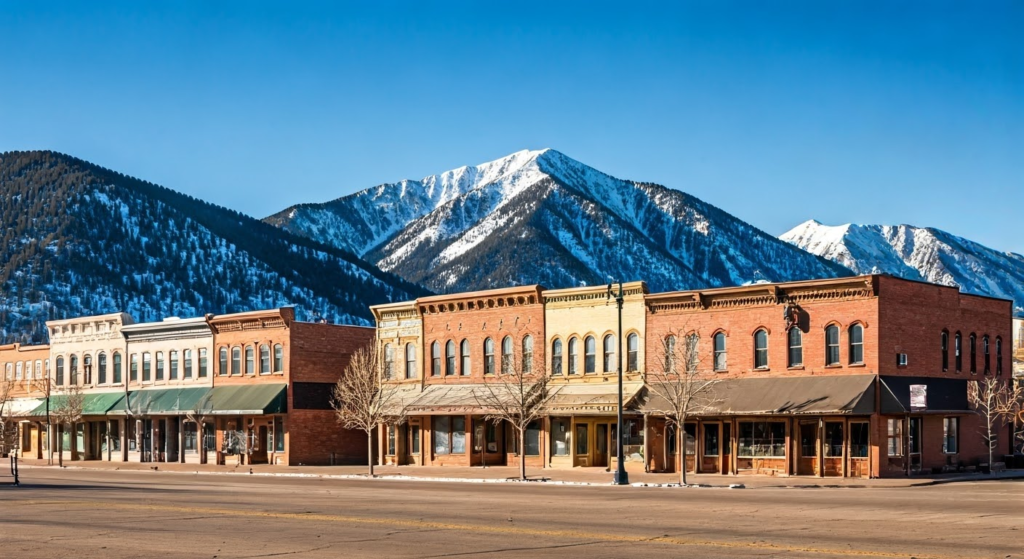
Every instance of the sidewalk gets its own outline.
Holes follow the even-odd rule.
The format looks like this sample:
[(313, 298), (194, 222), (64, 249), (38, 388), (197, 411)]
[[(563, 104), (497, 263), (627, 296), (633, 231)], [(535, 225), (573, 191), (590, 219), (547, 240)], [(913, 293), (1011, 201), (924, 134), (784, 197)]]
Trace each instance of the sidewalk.
[[(738, 485), (748, 488), (856, 488), (911, 487), (966, 481), (1024, 479), (1024, 470), (1011, 470), (992, 474), (951, 474), (878, 479), (797, 477), (780, 477), (745, 475), (725, 476), (713, 474), (687, 474), (688, 484), (712, 487), (728, 487)], [(65, 461), (65, 468), (116, 471), (151, 471), (196, 474), (246, 475), (333, 478), (337, 479), (366, 478), (367, 466), (280, 466), (274, 465), (228, 466), (170, 463), (146, 463), (90, 461)], [(518, 481), (518, 468), (507, 466), (481, 467), (378, 466), (373, 469), (378, 480), (442, 481), (447, 482), (501, 482)], [(611, 485), (612, 473), (602, 468), (548, 469), (527, 468), (528, 481), (565, 485)], [(677, 474), (645, 473), (628, 467), (629, 479), (632, 484), (661, 485), (673, 485), (679, 482)], [(58, 468), (48, 465), (47, 460), (20, 460), (23, 480), (31, 477), (30, 470), (34, 468)]]

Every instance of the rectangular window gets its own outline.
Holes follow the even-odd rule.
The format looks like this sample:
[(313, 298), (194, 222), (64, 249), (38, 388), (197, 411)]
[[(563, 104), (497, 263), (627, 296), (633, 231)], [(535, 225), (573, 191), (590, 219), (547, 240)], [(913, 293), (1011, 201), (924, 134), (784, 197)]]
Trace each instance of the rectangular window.
[(398, 426), (388, 426), (387, 456), (395, 456), (397, 452), (397, 436)]
[(138, 429), (137, 420), (133, 420), (129, 418), (126, 422), (126, 432), (128, 451), (136, 451), (138, 447), (138, 443), (137, 439)]
[(704, 424), (704, 456), (715, 457), (719, 456), (719, 425), (715, 424)]
[(171, 351), (169, 354), (169, 380), (177, 380), (179, 376), (179, 357), (177, 351)]
[(163, 352), (156, 352), (156, 380), (160, 381), (164, 380), (165, 376), (165, 363), (164, 356)]
[(850, 457), (855, 458), (868, 458), (869, 432), (869, 423), (865, 422), (850, 422)]
[(684, 424), (684, 444), (683, 448), (686, 455), (696, 455), (696, 425), (691, 423)]
[(284, 452), (285, 448), (285, 435), (283, 422), (285, 418), (278, 416), (274, 418), (274, 439), (275, 443), (274, 448), (274, 452)]
[(283, 360), (284, 362), (283, 353), (283, 345), (279, 344), (274, 346), (274, 358), (273, 372), (283, 372)]
[(569, 456), (570, 452), (570, 423), (569, 419), (563, 418), (552, 418), (551, 423), (551, 452), (553, 456)]
[(186, 453), (198, 453), (198, 448), (197, 446), (198, 442), (197, 438), (198, 434), (197, 424), (193, 422), (185, 422), (183, 426), (184, 428), (184, 449)]
[(152, 365), (151, 354), (147, 352), (142, 354), (142, 359), (143, 373), (142, 378), (143, 382), (147, 382), (151, 381), (152, 373)]
[(843, 428), (843, 423), (839, 422), (826, 422), (824, 426), (824, 451), (826, 457), (830, 457), (839, 458), (843, 456), (844, 439)]
[(887, 448), (888, 456), (893, 457), (899, 457), (903, 456), (903, 420), (891, 418), (887, 420)]
[(946, 417), (943, 421), (943, 452), (947, 454), (953, 454), (958, 453), (958, 437), (959, 417)]
[(109, 434), (110, 438), (112, 452), (121, 452), (120, 425), (119, 421), (111, 421), (110, 424)]
[(251, 375), (255, 374), (255, 362), (254, 349), (250, 346), (245, 349), (245, 375)]
[(527, 456), (540, 456), (540, 421), (535, 421), (528, 424), (526, 431), (525, 446), (525, 452)]
[(576, 425), (576, 438), (575, 443), (577, 455), (586, 456), (588, 455), (588, 424), (583, 423)]
[(421, 429), (419, 425), (411, 425), (410, 428), (410, 443), (411, 453), (415, 455), (420, 453), (421, 435)]
[(739, 427), (739, 440), (738, 448), (739, 456), (746, 458), (753, 457), (785, 457), (785, 424), (781, 422), (740, 422)]
[(208, 373), (208, 360), (207, 349), (203, 348), (199, 350), (199, 361), (198, 378), (206, 378)]
[(909, 438), (909, 450), (911, 454), (920, 454), (921, 451), (920, 446), (920, 440), (921, 418), (917, 417), (910, 417)]
[(183, 359), (184, 363), (183, 376), (184, 379), (191, 379), (193, 374), (193, 355), (192, 350), (183, 350)]
[(432, 435), (434, 444), (434, 451), (435, 455), (446, 455), (450, 454), (450, 442), (451, 418), (447, 416), (433, 417), (433, 431)]

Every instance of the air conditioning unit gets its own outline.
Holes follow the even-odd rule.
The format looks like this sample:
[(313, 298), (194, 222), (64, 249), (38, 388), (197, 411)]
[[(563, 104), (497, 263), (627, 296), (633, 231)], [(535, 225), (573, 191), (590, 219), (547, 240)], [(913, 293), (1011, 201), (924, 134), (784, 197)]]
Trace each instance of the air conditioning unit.
[(904, 367), (908, 365), (908, 357), (906, 353), (897, 353), (897, 366)]

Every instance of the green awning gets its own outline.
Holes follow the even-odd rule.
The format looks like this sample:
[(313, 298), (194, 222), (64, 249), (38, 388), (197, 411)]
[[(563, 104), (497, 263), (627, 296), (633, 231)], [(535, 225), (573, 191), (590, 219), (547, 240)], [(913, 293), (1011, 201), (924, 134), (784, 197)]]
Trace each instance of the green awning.
[[(109, 392), (111, 393), (87, 394), (83, 394), (82, 416), (104, 415), (113, 408), (119, 405), (124, 398), (124, 392)], [(39, 417), (45, 417), (47, 412), (47, 403), (45, 400), (26, 416)], [(64, 397), (60, 395), (54, 395), (49, 397), (49, 410), (51, 415)]]
[(122, 399), (116, 406), (107, 411), (109, 415), (128, 415), (128, 409), (130, 405), (132, 415), (185, 415), (196, 407), (204, 397), (212, 391), (209, 387), (189, 387), (183, 388), (141, 390), (131, 391), (127, 398)]
[(287, 409), (286, 384), (261, 384), (259, 385), (222, 386), (212, 389), (210, 402), (213, 415), (260, 415), (286, 413)]

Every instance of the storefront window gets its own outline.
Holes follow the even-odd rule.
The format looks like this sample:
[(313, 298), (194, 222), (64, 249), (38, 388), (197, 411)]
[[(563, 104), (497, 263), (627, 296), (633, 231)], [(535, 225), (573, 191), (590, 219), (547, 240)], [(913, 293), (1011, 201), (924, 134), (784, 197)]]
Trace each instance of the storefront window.
[(461, 416), (440, 416), (433, 419), (433, 434), (435, 451), (435, 455), (464, 454), (466, 450), (465, 417)]
[(535, 421), (528, 424), (526, 431), (525, 446), (525, 454), (528, 456), (540, 456), (540, 421)]
[(958, 434), (959, 418), (955, 417), (946, 417), (943, 421), (943, 426), (944, 430), (943, 435), (943, 452), (947, 454), (954, 454), (958, 452)]
[(781, 422), (740, 422), (739, 427), (739, 440), (738, 451), (740, 457), (785, 457), (785, 424)]
[(273, 429), (274, 433), (274, 444), (273, 448), (275, 452), (284, 452), (285, 448), (285, 442), (283, 422), (283, 417), (275, 417)]
[(397, 447), (397, 426), (388, 426), (388, 442), (387, 455), (392, 456), (396, 455)]
[(118, 452), (121, 450), (120, 429), (120, 425), (118, 421), (112, 421), (110, 424), (109, 432), (111, 447), (112, 452)]
[(570, 423), (569, 419), (561, 418), (552, 418), (551, 423), (551, 430), (552, 446), (551, 451), (553, 456), (568, 456), (570, 453)]
[(411, 453), (415, 455), (420, 453), (421, 435), (421, 429), (419, 425), (411, 425), (409, 429), (410, 429), (410, 441)]
[(844, 444), (843, 437), (843, 423), (837, 422), (825, 422), (825, 441), (824, 449), (826, 457), (842, 457)]
[(575, 442), (576, 450), (576, 454), (584, 456), (588, 455), (588, 424), (576, 424), (576, 437)]
[(903, 455), (903, 420), (891, 418), (887, 420), (887, 442), (888, 456), (893, 457), (898, 457)]
[(706, 456), (715, 457), (719, 455), (719, 426), (716, 424), (706, 424), (704, 427), (704, 455)]
[(195, 453), (198, 451), (197, 446), (197, 424), (193, 422), (186, 422), (184, 425), (184, 450), (188, 453)]
[(850, 422), (850, 456), (853, 458), (868, 458), (869, 433), (869, 424), (866, 422)]
[(684, 450), (686, 455), (696, 455), (696, 425), (691, 423), (684, 424), (685, 441)]

